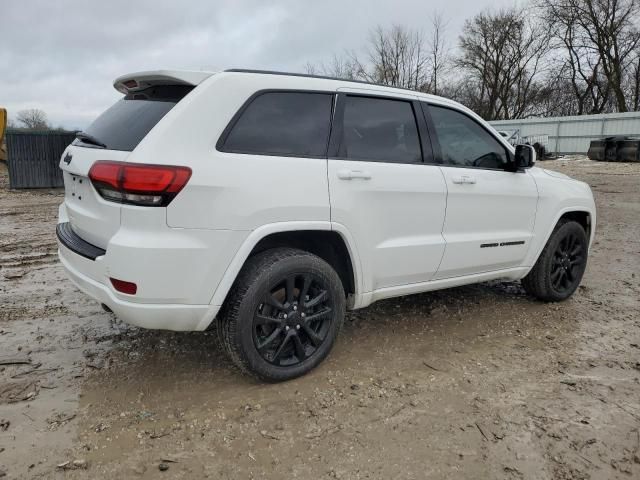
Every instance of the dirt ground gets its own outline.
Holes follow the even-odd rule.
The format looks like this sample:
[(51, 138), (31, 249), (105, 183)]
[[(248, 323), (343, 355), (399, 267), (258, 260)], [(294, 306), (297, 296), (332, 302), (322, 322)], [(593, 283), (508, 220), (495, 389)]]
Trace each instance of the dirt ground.
[(579, 157), (544, 162), (543, 166), (570, 174), (591, 184), (598, 204), (597, 237), (582, 286), (573, 298), (561, 304), (543, 304), (526, 297), (518, 282), (496, 282), (384, 301), (350, 314), (335, 348), (326, 362), (306, 377), (283, 384), (265, 385), (238, 374), (216, 348), (212, 334), (145, 331), (122, 324), (68, 282), (57, 259), (54, 230), (61, 191), (8, 191), (6, 169), (0, 165), (0, 365), (0, 478), (199, 478), (438, 479), (583, 479), (640, 478), (640, 165), (596, 163)]

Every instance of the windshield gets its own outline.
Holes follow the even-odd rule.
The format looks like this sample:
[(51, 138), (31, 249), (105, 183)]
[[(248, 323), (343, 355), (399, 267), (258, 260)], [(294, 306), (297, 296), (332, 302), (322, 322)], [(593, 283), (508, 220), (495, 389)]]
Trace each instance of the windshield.
[(189, 86), (155, 86), (147, 89), (131, 93), (122, 98), (98, 117), (89, 127), (79, 134), (73, 145), (96, 148), (106, 148), (111, 150), (132, 151), (158, 122), (188, 93), (195, 87)]

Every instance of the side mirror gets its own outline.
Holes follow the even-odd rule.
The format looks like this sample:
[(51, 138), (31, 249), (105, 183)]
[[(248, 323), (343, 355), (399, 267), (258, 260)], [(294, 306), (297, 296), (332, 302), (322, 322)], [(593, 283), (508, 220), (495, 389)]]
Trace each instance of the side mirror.
[(515, 165), (517, 169), (529, 168), (533, 166), (536, 161), (536, 152), (533, 146), (524, 144), (516, 145), (515, 152)]

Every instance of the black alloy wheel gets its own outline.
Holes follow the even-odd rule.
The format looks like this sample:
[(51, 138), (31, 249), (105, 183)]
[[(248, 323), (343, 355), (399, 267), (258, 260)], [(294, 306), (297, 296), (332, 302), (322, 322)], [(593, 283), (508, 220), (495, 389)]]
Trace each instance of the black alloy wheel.
[(568, 232), (560, 241), (554, 253), (551, 268), (550, 279), (552, 288), (561, 295), (573, 289), (575, 281), (579, 281), (583, 271), (586, 257), (583, 244), (575, 232)]
[(337, 273), (326, 261), (306, 251), (290, 248), (274, 248), (257, 254), (247, 260), (222, 308), (217, 320), (218, 337), (222, 346), (236, 366), (246, 373), (267, 381), (282, 381), (291, 379), (307, 373), (321, 363), (331, 350), (343, 322), (346, 302), (345, 290)]
[(263, 301), (256, 309), (253, 320), (253, 341), (262, 358), (273, 365), (285, 367), (299, 364), (314, 354), (326, 339), (331, 326), (334, 308), (330, 297), (320, 278), (309, 272), (292, 274), (276, 282), (267, 292)]
[(588, 250), (588, 240), (584, 227), (575, 221), (562, 219), (556, 226), (532, 270), (522, 279), (522, 285), (527, 292), (541, 300), (554, 302), (565, 300), (573, 294), (580, 284), (587, 264)]

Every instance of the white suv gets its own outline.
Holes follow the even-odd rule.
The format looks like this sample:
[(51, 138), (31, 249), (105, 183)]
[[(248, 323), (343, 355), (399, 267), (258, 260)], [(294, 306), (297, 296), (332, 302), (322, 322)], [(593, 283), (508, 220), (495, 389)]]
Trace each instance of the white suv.
[(231, 70), (220, 73), (165, 71), (135, 73), (118, 78), (113, 86), (125, 96), (93, 122), (66, 150), (61, 159), (66, 191), (57, 226), (60, 260), (74, 283), (126, 322), (149, 329), (202, 330), (215, 326), (224, 349), (241, 369), (267, 380), (285, 380), (304, 374), (326, 358), (342, 325), (345, 309), (363, 308), (380, 299), (495, 279), (521, 280), (526, 291), (545, 301), (564, 300), (575, 291), (583, 275), (597, 217), (589, 185), (534, 166), (535, 154), (530, 146), (513, 147), (477, 115), (453, 101), (412, 91), (335, 79), (274, 72)]

